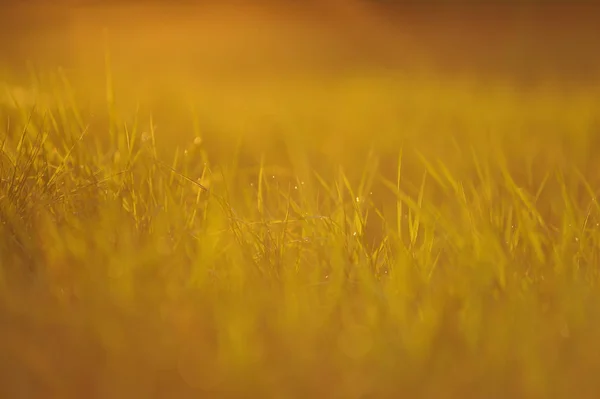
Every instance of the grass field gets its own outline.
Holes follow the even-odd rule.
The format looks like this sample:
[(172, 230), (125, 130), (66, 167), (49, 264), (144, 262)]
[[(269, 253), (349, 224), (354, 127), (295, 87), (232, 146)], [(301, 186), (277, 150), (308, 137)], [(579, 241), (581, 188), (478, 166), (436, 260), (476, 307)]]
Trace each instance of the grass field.
[(507, 82), (448, 79), (434, 74), (410, 75), (389, 71), (357, 71), (336, 77), (205, 84), (194, 94), (177, 96), (175, 88), (145, 102), (127, 92), (127, 84), (116, 75), (99, 78), (108, 90), (88, 93), (58, 72), (42, 71), (26, 89), (7, 81), (0, 98), (0, 393), (7, 398), (189, 398), (195, 397), (336, 398), (595, 398), (600, 392), (600, 314), (596, 307), (600, 301), (600, 205), (597, 201), (600, 163), (596, 155), (600, 137), (600, 87), (570, 88), (549, 82), (525, 89)]

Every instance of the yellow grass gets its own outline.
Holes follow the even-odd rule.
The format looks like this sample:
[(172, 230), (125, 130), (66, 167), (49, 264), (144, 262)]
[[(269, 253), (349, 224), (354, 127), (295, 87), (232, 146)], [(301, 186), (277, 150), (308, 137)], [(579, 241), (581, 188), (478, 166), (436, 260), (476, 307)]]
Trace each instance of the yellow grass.
[(567, 91), (551, 84), (526, 91), (507, 83), (446, 80), (439, 76), (361, 71), (343, 76), (233, 84), (217, 83), (152, 98), (118, 89), (118, 73), (110, 79), (103, 104), (58, 73), (33, 83), (29, 89), (6, 86), (0, 120), (0, 293), (0, 391), (3, 397), (110, 398), (265, 397), (288, 398), (596, 397), (599, 393), (599, 296), (600, 210), (597, 200), (600, 163), (597, 159), (599, 87)]

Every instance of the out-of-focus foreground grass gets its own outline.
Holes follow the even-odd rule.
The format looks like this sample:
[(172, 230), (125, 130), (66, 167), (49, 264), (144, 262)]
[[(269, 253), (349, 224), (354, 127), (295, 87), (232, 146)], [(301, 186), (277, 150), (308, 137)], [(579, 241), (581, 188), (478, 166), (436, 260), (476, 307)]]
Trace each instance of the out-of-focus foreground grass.
[(371, 398), (388, 397), (595, 397), (599, 392), (599, 303), (600, 209), (598, 202), (598, 88), (566, 92), (553, 85), (522, 91), (508, 84), (476, 84), (427, 76), (416, 78), (388, 72), (304, 81), (204, 86), (194, 98), (165, 97), (151, 107), (122, 102), (110, 89), (102, 108), (59, 78), (34, 82), (31, 90), (7, 88), (1, 110), (0, 249), (0, 392), (6, 398), (297, 397)]

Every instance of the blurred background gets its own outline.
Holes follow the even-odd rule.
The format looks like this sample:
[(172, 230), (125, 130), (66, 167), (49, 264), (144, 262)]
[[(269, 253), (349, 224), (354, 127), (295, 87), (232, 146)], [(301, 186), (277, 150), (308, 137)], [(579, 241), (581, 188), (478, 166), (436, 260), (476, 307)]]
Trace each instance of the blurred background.
[[(311, 148), (321, 147), (329, 155), (353, 159), (351, 145), (357, 154), (365, 153), (365, 140), (383, 154), (391, 149), (395, 156), (401, 130), (405, 136), (410, 129), (438, 138), (426, 142), (444, 147), (434, 127), (420, 126), (425, 122), (464, 133), (467, 129), (458, 122), (464, 115), (507, 119), (495, 122), (495, 126), (511, 126), (510, 117), (502, 109), (508, 107), (522, 113), (523, 93), (546, 90), (538, 99), (554, 102), (561, 115), (567, 115), (566, 106), (581, 109), (573, 92), (585, 91), (593, 94), (600, 75), (599, 8), (593, 4), (548, 2), (513, 5), (462, 3), (455, 5), (434, 1), (424, 3), (362, 0), (217, 2), (114, 2), (66, 1), (4, 3), (0, 17), (1, 66), (3, 79), (27, 99), (32, 69), (47, 74), (61, 67), (76, 93), (78, 106), (106, 110), (106, 60), (107, 48), (117, 104), (128, 121), (140, 106), (143, 120), (152, 111), (162, 146), (170, 154), (168, 143), (188, 145), (194, 138), (189, 104), (196, 106), (200, 128), (213, 155), (229, 158), (240, 137), (247, 136), (248, 154), (257, 154), (266, 149), (283, 158), (281, 141), (285, 135), (312, 137)], [(547, 138), (551, 129), (559, 129), (554, 115), (545, 114), (548, 104), (529, 106), (531, 142), (539, 141), (534, 131)], [(520, 103), (513, 101), (510, 93), (518, 93)], [(515, 139), (523, 140), (514, 127)], [(472, 126), (474, 133), (486, 130)]]
[(360, 0), (218, 2), (211, 1), (191, 2), (131, 1), (68, 0), (43, 2), (31, 1), (3, 1), (0, 16), (1, 65), (12, 70), (22, 70), (26, 61), (48, 66), (61, 65), (75, 73), (84, 68), (89, 72), (102, 63), (103, 29), (108, 29), (115, 66), (138, 76), (155, 75), (157, 71), (192, 75), (209, 74), (211, 78), (294, 73), (339, 73), (357, 68), (420, 69), (427, 67), (446, 74), (466, 74), (483, 77), (490, 76), (513, 79), (525, 85), (549, 78), (584, 84), (598, 76), (600, 63), (597, 41), (600, 36), (599, 8), (591, 4), (552, 2), (511, 5), (486, 5), (467, 2), (450, 5), (439, 1), (423, 2)]

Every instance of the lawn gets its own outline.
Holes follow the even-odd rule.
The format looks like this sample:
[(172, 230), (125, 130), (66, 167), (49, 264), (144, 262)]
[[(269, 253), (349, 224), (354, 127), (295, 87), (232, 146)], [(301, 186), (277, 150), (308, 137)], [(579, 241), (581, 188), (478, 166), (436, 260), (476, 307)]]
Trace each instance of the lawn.
[(97, 78), (98, 91), (70, 82), (66, 71), (38, 70), (27, 86), (15, 86), (7, 77), (0, 99), (0, 392), (6, 398), (166, 398), (219, 397), (446, 398), (595, 398), (600, 392), (600, 312), (600, 277), (599, 135), (599, 87), (572, 88), (550, 81), (526, 89), (502, 80), (448, 79), (442, 75), (358, 70), (342, 74), (240, 82), (204, 83), (185, 92), (165, 82), (159, 95), (132, 90), (117, 72)]

